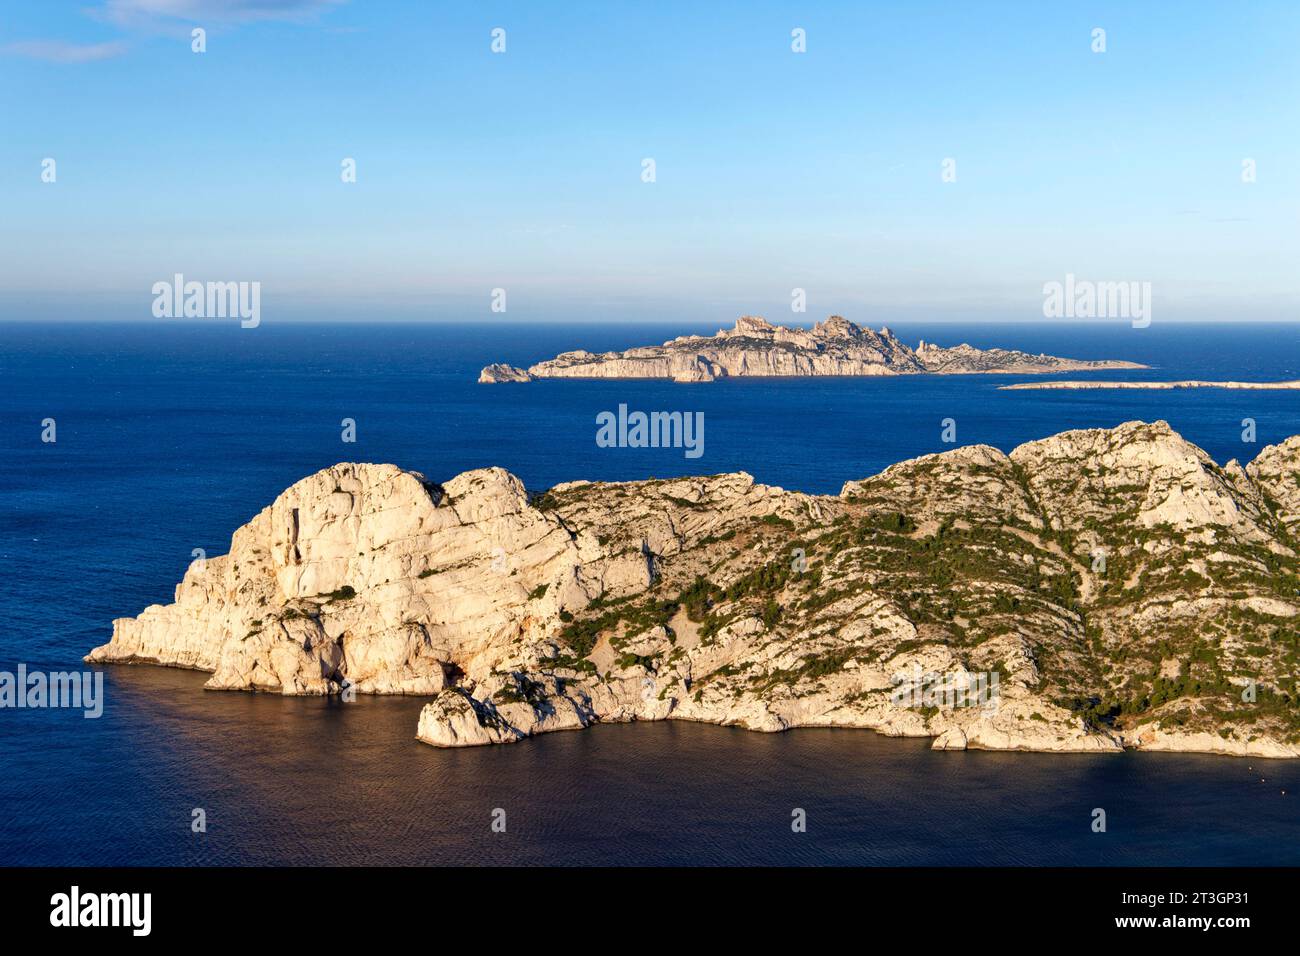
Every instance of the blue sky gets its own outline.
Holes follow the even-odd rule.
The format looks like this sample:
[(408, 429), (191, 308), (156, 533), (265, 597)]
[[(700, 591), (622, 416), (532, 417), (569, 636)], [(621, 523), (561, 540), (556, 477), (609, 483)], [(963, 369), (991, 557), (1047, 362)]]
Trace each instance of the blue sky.
[[(48, 0), (38, 4), (7, 3), (0, 29), (0, 318), (149, 318), (151, 284), (181, 271), (188, 279), (261, 281), (264, 315), (308, 319), (474, 319), (488, 314), (491, 288), (506, 288), (510, 319), (729, 321), (742, 312), (789, 320), (791, 288), (807, 289), (809, 320), (837, 311), (857, 320), (1041, 320), (1042, 283), (1065, 276), (1152, 281), (1156, 319), (1293, 319), (1300, 315), (1300, 3), (1249, 3), (462, 3), (289, 0)], [(207, 53), (190, 52), (192, 26), (208, 29)], [(357, 183), (339, 181), (343, 158), (356, 158)], [(41, 183), (42, 158), (57, 160), (57, 183)], [(807, 53), (791, 53), (790, 31), (807, 30)], [(506, 29), (506, 53), (490, 52), (492, 28)], [(1106, 29), (1106, 53), (1092, 53), (1092, 28)], [(1256, 160), (1258, 182), (1240, 181), (1244, 158)], [(655, 159), (657, 182), (640, 181), (644, 157)], [(956, 182), (941, 182), (943, 159), (956, 159)]]

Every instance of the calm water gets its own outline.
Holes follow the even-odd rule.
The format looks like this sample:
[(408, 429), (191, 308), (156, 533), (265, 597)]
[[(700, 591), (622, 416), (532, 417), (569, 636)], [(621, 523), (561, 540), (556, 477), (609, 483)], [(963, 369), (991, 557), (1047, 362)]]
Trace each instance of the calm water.
[[(0, 863), (291, 863), (622, 862), (1300, 864), (1300, 765), (1175, 755), (1070, 756), (930, 752), (925, 741), (887, 740), (866, 732), (804, 730), (776, 736), (680, 723), (601, 727), (500, 748), (442, 752), (413, 741), (419, 699), (361, 700), (357, 705), (200, 691), (204, 676), (156, 668), (106, 668), (107, 707), (99, 721), (60, 711), (0, 711)], [(1241, 443), (1241, 419), (1256, 419), (1260, 446), (1300, 431), (1300, 392), (996, 392), (995, 385), (1022, 378), (912, 377), (884, 380), (737, 381), (690, 387), (656, 382), (542, 382), (520, 387), (475, 385), (478, 368), (495, 359), (525, 364), (569, 348), (605, 349), (661, 341), (683, 330), (660, 327), (380, 326), (259, 327), (198, 325), (0, 326), (0, 607), (0, 668), (67, 669), (109, 635), (111, 619), (169, 599), (195, 548), (223, 554), (232, 531), (296, 479), (338, 460), (391, 461), (443, 481), (465, 468), (501, 464), (536, 489), (569, 479), (626, 479), (742, 469), (781, 486), (826, 493), (908, 456), (941, 450), (939, 420), (956, 418), (960, 443), (984, 442), (1005, 448), (1064, 429), (1163, 417), (1220, 461), (1250, 458), (1258, 447)], [(1300, 379), (1300, 337), (1293, 326), (1156, 326), (1141, 331), (1122, 326), (897, 327), (902, 338), (1145, 361), (1159, 368), (1105, 377)], [(594, 416), (623, 402), (635, 409), (705, 412), (705, 456), (693, 462), (676, 450), (597, 449)], [(1089, 832), (1092, 807), (1108, 810), (1109, 833)], [(791, 808), (808, 810), (808, 834), (790, 833)], [(190, 833), (191, 808), (207, 810), (208, 834)], [(41, 419), (57, 419), (58, 443), (40, 443)], [(357, 420), (357, 444), (340, 442), (342, 418)], [(494, 807), (507, 810), (507, 834), (489, 832)]]

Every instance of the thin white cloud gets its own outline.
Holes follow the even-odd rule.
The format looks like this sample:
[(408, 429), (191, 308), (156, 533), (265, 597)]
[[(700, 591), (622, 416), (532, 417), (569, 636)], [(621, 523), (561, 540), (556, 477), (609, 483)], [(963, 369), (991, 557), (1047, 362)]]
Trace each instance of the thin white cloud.
[[(150, 33), (169, 33), (179, 28), (181, 22), (231, 26), (243, 23), (271, 21), (306, 21), (348, 0), (102, 0), (101, 5), (84, 11), (95, 19), (110, 22), (119, 27)], [(0, 47), (0, 53), (25, 57), (56, 63), (85, 63), (108, 59), (127, 53), (128, 45), (122, 42), (78, 43), (57, 40), (30, 40), (16, 42)]]
[(54, 40), (31, 40), (11, 43), (1, 48), (4, 53), (57, 63), (83, 63), (103, 60), (118, 56), (126, 52), (127, 47), (124, 43), (112, 42), (89, 44), (80, 44)]
[(138, 26), (152, 22), (179, 20), (198, 23), (203, 22), (234, 23), (275, 20), (288, 21), (307, 20), (345, 0), (106, 0), (95, 12), (96, 16), (123, 26)]

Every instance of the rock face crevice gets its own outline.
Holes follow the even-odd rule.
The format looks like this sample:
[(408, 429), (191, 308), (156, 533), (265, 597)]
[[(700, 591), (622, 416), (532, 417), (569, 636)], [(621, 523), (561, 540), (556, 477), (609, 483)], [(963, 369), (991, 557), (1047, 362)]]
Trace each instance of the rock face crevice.
[[(1004, 452), (978, 444), (904, 462), (822, 497), (761, 485), (745, 473), (657, 481), (561, 484), (531, 498), (518, 479), (497, 467), (466, 472), (441, 485), (391, 465), (339, 464), (299, 481), (234, 534), (229, 554), (191, 565), (169, 604), (115, 621), (112, 639), (87, 657), (94, 662), (150, 662), (210, 671), (209, 688), (298, 694), (369, 693), (427, 695), (416, 736), (440, 747), (500, 743), (601, 721), (688, 719), (770, 731), (800, 726), (862, 727), (893, 735), (930, 736), (940, 748), (1112, 751), (1126, 746), (1269, 756), (1300, 756), (1300, 720), (1295, 683), (1300, 656), (1300, 581), (1294, 532), (1300, 517), (1300, 437), (1263, 449), (1250, 465), (1218, 464), (1163, 423), (1130, 422), (1116, 428), (1070, 431)], [(991, 685), (997, 692), (975, 705), (950, 689)]]
[(981, 350), (965, 344), (947, 349), (922, 341), (915, 350), (902, 343), (887, 327), (876, 332), (834, 315), (810, 329), (776, 326), (757, 316), (743, 316), (731, 330), (721, 330), (713, 336), (682, 336), (660, 345), (635, 348), (620, 352), (594, 353), (583, 350), (571, 351), (523, 369), (503, 363), (490, 364), (480, 372), (479, 383), (521, 383), (543, 378), (655, 378), (686, 382), (706, 382), (729, 377), (861, 376), (916, 374), (1038, 373), (1146, 367), (1132, 362), (1075, 360), (1002, 349)]

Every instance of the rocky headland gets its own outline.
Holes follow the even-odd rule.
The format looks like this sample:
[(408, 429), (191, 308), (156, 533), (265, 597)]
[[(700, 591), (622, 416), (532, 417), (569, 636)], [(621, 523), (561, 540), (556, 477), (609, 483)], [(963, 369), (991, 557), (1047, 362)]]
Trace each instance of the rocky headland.
[[(745, 473), (621, 483), (568, 482), (536, 495), (499, 467), (469, 471), (442, 484), (389, 464), (339, 464), (300, 480), (234, 533), (229, 554), (191, 565), (170, 603), (115, 621), (111, 641), (89, 652), (89, 662), (142, 662), (207, 670), (209, 688), (296, 694), (376, 693), (427, 696), (415, 733), (438, 747), (501, 743), (604, 721), (686, 719), (772, 732), (800, 726), (859, 727), (891, 735), (932, 737), (934, 747), (1109, 752), (1126, 747), (1274, 757), (1300, 757), (1300, 718), (1295, 683), (1300, 663), (1300, 562), (1300, 435), (1262, 450), (1250, 465), (1218, 464), (1163, 423), (1130, 422), (1116, 428), (1070, 431), (1004, 452), (978, 444), (903, 462), (830, 495), (809, 495), (760, 484)], [(955, 686), (994, 690), (976, 706), (943, 690)]]
[(1028, 374), (1096, 370), (1138, 369), (1147, 367), (1132, 362), (1075, 360), (1002, 349), (981, 350), (965, 344), (946, 348), (922, 341), (915, 350), (902, 343), (887, 327), (876, 332), (835, 315), (809, 329), (772, 325), (761, 317), (745, 316), (730, 330), (721, 330), (712, 336), (682, 336), (660, 345), (635, 348), (620, 352), (593, 353), (582, 350), (566, 352), (525, 369), (498, 362), (481, 370), (479, 383), (527, 382), (544, 378), (669, 379), (680, 382), (706, 382), (728, 377), (867, 376), (910, 374), (962, 374), (1001, 373)]

